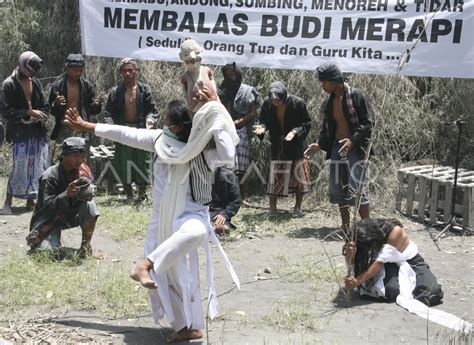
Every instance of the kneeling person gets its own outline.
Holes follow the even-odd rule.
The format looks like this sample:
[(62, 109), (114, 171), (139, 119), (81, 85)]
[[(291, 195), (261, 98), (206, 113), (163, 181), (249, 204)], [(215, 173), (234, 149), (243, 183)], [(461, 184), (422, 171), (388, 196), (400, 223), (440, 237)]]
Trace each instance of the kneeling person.
[(59, 162), (45, 171), (40, 178), (38, 200), (30, 224), (30, 232), (27, 238), (27, 242), (31, 249), (57, 249), (61, 247), (60, 239), (62, 230), (80, 226), (82, 231), (82, 239), (79, 251), (80, 256), (92, 255), (100, 259), (100, 254), (93, 254), (90, 243), (99, 213), (96, 205), (92, 200), (93, 190), (90, 184), (91, 174), (89, 167), (85, 164), (86, 156), (86, 142), (84, 138), (76, 137), (71, 137), (64, 140), (61, 146), (62, 152)]
[(396, 219), (374, 219), (369, 218), (359, 221), (356, 225), (356, 241), (346, 244), (343, 251), (349, 264), (353, 262), (355, 277), (346, 277), (345, 282), (346, 289), (359, 287), (360, 296), (367, 296), (391, 302), (396, 301), (399, 295), (407, 299), (415, 299), (429, 306), (441, 304), (444, 294), (434, 275), (418, 251), (417, 245), (409, 239), (401, 224)]
[(231, 222), (232, 217), (237, 214), (241, 204), (241, 197), (238, 180), (232, 171), (225, 167), (218, 167), (215, 172), (214, 179), (214, 183), (212, 187), (212, 200), (209, 209), (212, 223), (214, 230), (217, 234), (227, 234), (231, 229), (236, 227)]

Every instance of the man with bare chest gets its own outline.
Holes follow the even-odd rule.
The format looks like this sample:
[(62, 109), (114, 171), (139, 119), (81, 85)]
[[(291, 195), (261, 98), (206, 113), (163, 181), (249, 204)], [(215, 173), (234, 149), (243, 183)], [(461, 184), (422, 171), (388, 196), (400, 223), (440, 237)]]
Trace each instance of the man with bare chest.
[(81, 54), (68, 54), (65, 65), (65, 72), (52, 84), (49, 99), (52, 114), (55, 118), (55, 126), (50, 138), (56, 142), (52, 155), (53, 160), (57, 159), (60, 151), (58, 148), (65, 138), (73, 136), (81, 136), (81, 134), (76, 133), (68, 128), (64, 123), (64, 117), (66, 109), (71, 108), (75, 108), (80, 109), (81, 113), (89, 121), (93, 121), (92, 116), (99, 114), (102, 108), (103, 97), (96, 97), (94, 85), (89, 81), (82, 77), (85, 65), (85, 61)]
[(13, 72), (2, 84), (1, 89), (2, 95), (0, 99), (0, 111), (7, 122), (7, 136), (12, 142), (12, 155), (13, 167), (8, 181), (6, 197), (4, 207), (0, 210), (0, 214), (12, 214), (12, 201), (14, 197), (27, 200), (26, 206), (28, 210), (32, 210), (38, 191), (38, 179), (49, 166), (48, 143), (46, 125), (49, 109), (40, 81), (35, 76), (40, 71), (43, 60), (30, 50), (20, 55), (18, 67)]
[[(118, 68), (123, 80), (118, 86), (114, 87), (110, 93), (106, 104), (105, 113), (105, 122), (111, 124), (115, 124), (138, 128), (152, 128), (158, 116), (154, 100), (152, 95), (150, 86), (137, 81), (137, 64), (133, 59), (125, 58), (119, 64)], [(150, 155), (145, 151), (123, 145), (119, 143), (115, 143), (115, 149), (114, 168), (124, 187), (124, 191), (127, 197), (127, 201), (133, 201), (133, 196), (132, 183), (136, 184), (138, 191), (138, 199), (143, 200), (146, 196), (146, 188), (149, 183), (150, 161)]]
[(363, 220), (370, 217), (369, 201), (364, 188), (366, 169), (364, 163), (367, 148), (374, 122), (374, 116), (371, 106), (360, 90), (353, 88), (344, 82), (342, 71), (335, 64), (325, 63), (317, 68), (319, 81), (320, 79), (323, 90), (329, 94), (323, 105), (324, 116), (323, 125), (317, 143), (310, 144), (304, 154), (308, 158), (320, 150), (326, 151), (326, 159), (331, 159), (330, 170), (330, 184), (329, 189), (330, 202), (339, 205), (343, 229), (347, 234), (350, 221), (350, 206), (357, 205), (356, 200), (360, 201), (358, 212)]

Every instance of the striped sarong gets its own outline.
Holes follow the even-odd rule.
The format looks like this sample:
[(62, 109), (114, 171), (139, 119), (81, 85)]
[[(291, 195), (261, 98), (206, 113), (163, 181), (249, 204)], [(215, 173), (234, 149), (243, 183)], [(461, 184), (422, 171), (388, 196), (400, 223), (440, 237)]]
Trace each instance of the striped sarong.
[(50, 165), (48, 143), (47, 137), (38, 137), (14, 143), (12, 147), (13, 155), (13, 165), (11, 174), (9, 178), (7, 188), (8, 194), (21, 199), (36, 199), (39, 185), (39, 178)]
[(237, 129), (237, 134), (240, 140), (236, 148), (236, 161), (235, 170), (237, 174), (244, 175), (248, 168), (250, 164), (250, 148), (247, 129), (246, 127), (241, 127), (243, 128)]

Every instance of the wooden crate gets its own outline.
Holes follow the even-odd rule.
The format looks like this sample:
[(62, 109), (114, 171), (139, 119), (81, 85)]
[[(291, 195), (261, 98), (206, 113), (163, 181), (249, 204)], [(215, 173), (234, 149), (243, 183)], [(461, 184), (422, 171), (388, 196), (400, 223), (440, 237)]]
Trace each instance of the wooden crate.
[(116, 183), (120, 180), (113, 166), (115, 147), (111, 146), (100, 145), (98, 146), (90, 146), (90, 161), (91, 169), (96, 179), (96, 184), (99, 189), (105, 190), (109, 193), (115, 192), (114, 191)]
[(396, 202), (396, 208), (406, 216), (415, 218), (420, 222), (426, 222), (433, 225), (440, 221), (444, 222), (449, 220), (452, 213), (451, 210), (453, 197), (455, 197), (455, 214), (459, 224), (470, 228), (474, 228), (474, 171), (469, 171), (465, 169), (458, 169), (457, 189), (456, 196), (453, 195), (453, 190), (455, 169), (451, 167), (425, 165), (412, 167), (403, 168), (398, 171), (398, 181), (399, 187)]

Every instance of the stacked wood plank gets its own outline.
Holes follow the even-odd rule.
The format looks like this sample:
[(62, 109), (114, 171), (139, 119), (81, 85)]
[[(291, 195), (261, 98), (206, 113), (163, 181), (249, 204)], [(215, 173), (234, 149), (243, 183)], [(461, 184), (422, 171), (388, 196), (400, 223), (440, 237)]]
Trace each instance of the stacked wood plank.
[(461, 221), (461, 225), (474, 229), (474, 171), (470, 171), (465, 169), (459, 169), (458, 174), (457, 187), (455, 196), (453, 190), (455, 173), (455, 169), (451, 167), (436, 166), (430, 165), (423, 165), (403, 168), (398, 171), (398, 180), (399, 188), (396, 200), (396, 209), (409, 217), (415, 218), (420, 222), (426, 222), (433, 225), (440, 221), (444, 222), (450, 219), (452, 212), (452, 198), (455, 197), (455, 211), (456, 219)]

